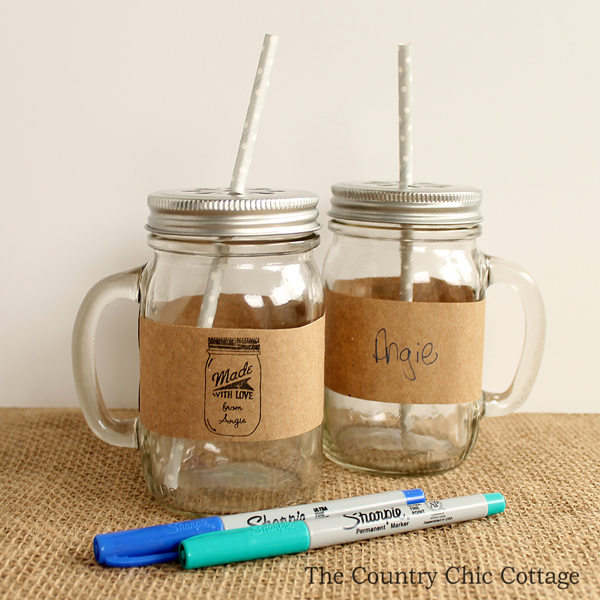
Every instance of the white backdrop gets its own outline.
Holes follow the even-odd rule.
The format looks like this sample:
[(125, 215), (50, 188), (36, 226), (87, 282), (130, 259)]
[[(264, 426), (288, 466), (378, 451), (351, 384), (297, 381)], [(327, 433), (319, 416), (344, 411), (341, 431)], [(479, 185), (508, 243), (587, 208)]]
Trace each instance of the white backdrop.
[[(163, 188), (228, 185), (264, 33), (280, 34), (281, 38), (248, 184), (306, 189), (320, 194), (321, 223), (326, 224), (331, 184), (338, 181), (398, 178), (396, 44), (413, 42), (415, 180), (471, 185), (484, 190), (484, 232), (479, 245), (486, 252), (523, 264), (538, 282), (545, 300), (548, 322), (546, 351), (538, 381), (524, 411), (599, 412), (597, 381), (600, 283), (596, 247), (600, 229), (599, 172), (600, 162), (600, 4), (595, 0), (566, 1), (393, 0), (218, 0), (89, 0), (3, 0), (0, 6), (0, 162), (3, 233), (0, 340), (0, 406), (76, 406), (71, 368), (70, 339), (75, 314), (87, 290), (101, 277), (146, 262), (150, 253), (145, 243), (146, 195)], [(98, 353), (100, 379), (110, 406), (137, 405), (136, 307), (122, 300), (108, 308), (102, 319)], [(495, 391), (507, 386), (518, 359), (523, 332), (520, 302), (513, 292), (493, 288), (489, 291), (484, 384)], [(325, 227), (316, 260), (321, 264), (332, 236)]]

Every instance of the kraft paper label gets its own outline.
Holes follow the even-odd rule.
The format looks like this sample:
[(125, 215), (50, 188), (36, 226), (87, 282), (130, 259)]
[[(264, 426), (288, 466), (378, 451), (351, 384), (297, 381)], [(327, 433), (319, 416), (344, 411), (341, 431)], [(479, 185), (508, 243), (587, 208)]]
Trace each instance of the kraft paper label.
[(409, 404), (450, 404), (474, 401), (481, 397), (485, 312), (485, 301), (469, 302), (408, 302), (351, 296), (326, 289), (325, 296), (327, 318), (325, 384), (330, 389), (346, 396), (382, 402)]
[(147, 429), (166, 436), (191, 439), (239, 441), (263, 441), (289, 438), (308, 432), (321, 424), (323, 419), (324, 339), (325, 321), (323, 317), (312, 323), (301, 327), (277, 330), (206, 328), (158, 323), (144, 318), (140, 318), (140, 420)]

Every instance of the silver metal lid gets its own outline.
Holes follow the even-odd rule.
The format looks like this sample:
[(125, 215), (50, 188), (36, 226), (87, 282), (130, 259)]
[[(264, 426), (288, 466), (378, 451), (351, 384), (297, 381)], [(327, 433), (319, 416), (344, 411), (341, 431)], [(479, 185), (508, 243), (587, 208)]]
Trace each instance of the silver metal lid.
[(396, 224), (421, 225), (435, 227), (447, 227), (477, 224), (483, 220), (480, 211), (482, 194), (480, 190), (473, 187), (424, 183), (413, 184), (404, 189), (400, 189), (398, 181), (385, 182), (377, 181), (368, 182), (349, 182), (339, 183), (332, 186), (333, 196), (329, 216), (339, 220)]
[(233, 237), (271, 239), (302, 237), (320, 229), (317, 209), (318, 195), (304, 191), (260, 188), (248, 189), (241, 195), (231, 194), (228, 188), (199, 188), (201, 189), (159, 191), (148, 195), (148, 204), (150, 211), (147, 228), (151, 232), (159, 235), (180, 237), (213, 238)]

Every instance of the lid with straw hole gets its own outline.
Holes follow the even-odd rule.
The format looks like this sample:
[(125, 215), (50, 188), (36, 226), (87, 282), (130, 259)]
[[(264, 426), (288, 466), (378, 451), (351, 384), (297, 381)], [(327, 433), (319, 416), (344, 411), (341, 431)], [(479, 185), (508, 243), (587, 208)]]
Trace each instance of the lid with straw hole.
[(318, 196), (308, 191), (261, 188), (247, 188), (240, 194), (232, 194), (229, 188), (199, 188), (195, 189), (158, 191), (148, 196), (149, 214), (147, 229), (158, 235), (195, 237), (199, 238), (230, 237), (258, 238), (265, 239), (302, 237), (320, 229), (317, 206)]
[(415, 183), (401, 188), (398, 181), (385, 182), (377, 181), (369, 182), (350, 182), (338, 183), (332, 186), (333, 196), (329, 215), (337, 220), (395, 224), (418, 225), (436, 227), (466, 226), (476, 224), (482, 221), (480, 210), (482, 192), (474, 187), (425, 183)]

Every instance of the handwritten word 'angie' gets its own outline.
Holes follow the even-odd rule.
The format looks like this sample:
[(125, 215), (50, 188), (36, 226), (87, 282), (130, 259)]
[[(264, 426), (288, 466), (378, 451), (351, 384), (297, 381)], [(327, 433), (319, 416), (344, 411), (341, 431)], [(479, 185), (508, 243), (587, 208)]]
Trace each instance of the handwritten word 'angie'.
[(400, 350), (399, 346), (393, 342), (388, 344), (386, 328), (382, 328), (378, 332), (375, 339), (375, 352), (373, 356), (376, 362), (384, 361), (388, 365), (392, 359), (404, 363), (405, 367), (403, 373), (406, 378), (411, 381), (415, 381), (417, 377), (413, 363), (413, 353), (417, 363), (421, 363), (428, 367), (437, 361), (439, 354), (434, 351), (433, 343), (429, 342), (423, 345), (422, 349), (419, 349), (420, 343), (417, 343), (417, 348), (415, 352), (407, 346)]

